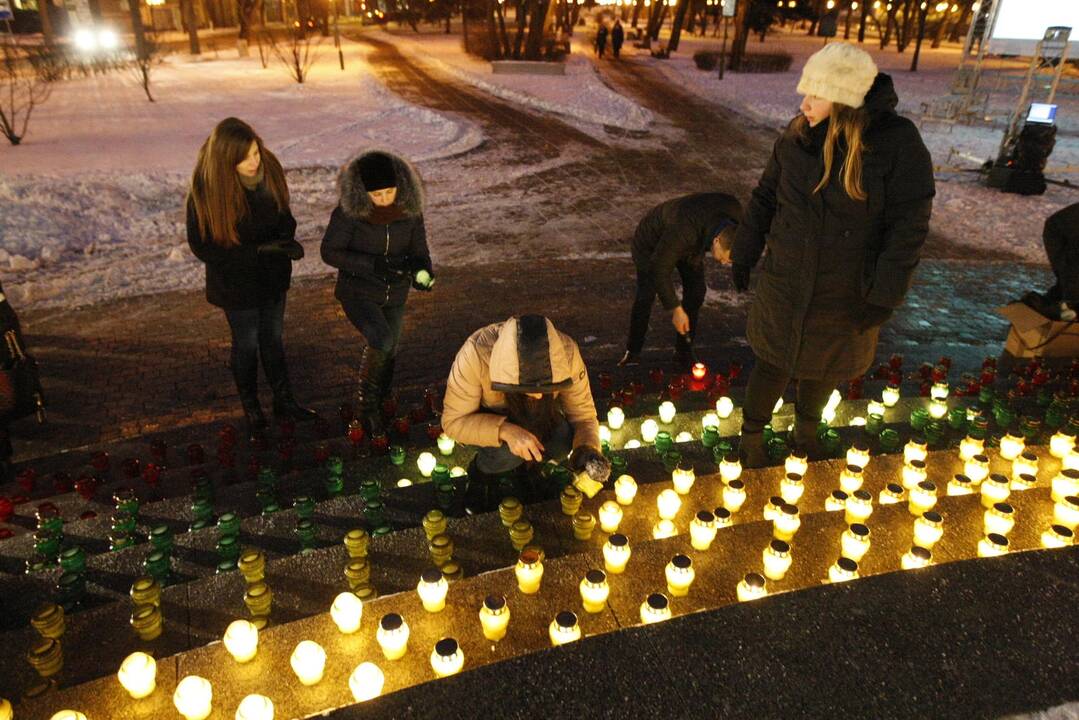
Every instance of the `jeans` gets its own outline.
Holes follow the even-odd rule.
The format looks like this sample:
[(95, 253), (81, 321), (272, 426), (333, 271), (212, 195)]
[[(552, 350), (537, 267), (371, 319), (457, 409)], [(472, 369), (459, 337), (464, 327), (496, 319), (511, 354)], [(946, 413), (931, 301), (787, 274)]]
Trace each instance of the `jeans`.
[[(499, 447), (482, 447), (478, 449), (475, 459), (477, 467), (481, 472), (490, 475), (496, 475), (509, 472), (519, 467), (525, 461), (512, 453), (507, 444), (503, 442)], [(570, 453), (574, 435), (573, 429), (568, 421), (564, 421), (554, 429), (548, 438), (539, 438), (544, 447), (543, 461), (551, 460), (560, 461), (565, 459)]]
[[(690, 326), (689, 333), (684, 336), (676, 334), (676, 343), (679, 349), (688, 349), (696, 330), (700, 309), (703, 305), (707, 289), (703, 262), (691, 262), (684, 260), (677, 262), (676, 268), (682, 281), (682, 306), (689, 318)], [(652, 269), (647, 264), (637, 264), (637, 280), (636, 293), (631, 314), (629, 336), (627, 343), (627, 350), (635, 354), (640, 353), (643, 347), (653, 305), (657, 294)]]
[[(743, 413), (743, 431), (759, 432), (771, 421), (773, 408), (785, 390), (791, 379), (784, 371), (758, 358), (749, 376)], [(828, 381), (803, 380), (797, 380), (796, 403), (796, 414), (802, 418), (819, 420), (831, 394), (835, 387), (835, 383)]]
[(393, 357), (396, 353), (402, 331), (405, 305), (384, 306), (369, 300), (347, 300), (342, 302), (342, 307), (348, 319), (364, 337), (368, 345)]
[(267, 379), (275, 392), (288, 382), (283, 343), (283, 327), (286, 294), (282, 294), (279, 298), (267, 302), (256, 308), (236, 310), (226, 309), (225, 313), (232, 333), (231, 365), (241, 399), (257, 400), (258, 363), (260, 358)]

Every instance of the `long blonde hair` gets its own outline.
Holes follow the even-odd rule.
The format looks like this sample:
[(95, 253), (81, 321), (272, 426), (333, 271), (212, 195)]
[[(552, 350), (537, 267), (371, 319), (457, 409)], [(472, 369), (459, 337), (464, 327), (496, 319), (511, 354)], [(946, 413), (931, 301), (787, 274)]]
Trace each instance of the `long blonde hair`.
[[(833, 103), (830, 115), (829, 125), (823, 148), (824, 167), (822, 176), (813, 193), (821, 192), (830, 182), (835, 156), (841, 142), (845, 155), (841, 175), (844, 189), (851, 198), (860, 201), (868, 199), (862, 184), (863, 154), (865, 148), (863, 136), (868, 122), (868, 116), (864, 108), (856, 108), (838, 103)], [(803, 136), (808, 132), (809, 124), (804, 115), (799, 115), (792, 125), (793, 130)]]
[(191, 181), (189, 197), (195, 208), (201, 236), (225, 247), (233, 247), (239, 244), (237, 225), (249, 212), (247, 200), (236, 167), (246, 158), (252, 142), (257, 143), (266, 187), (275, 200), (279, 211), (289, 207), (289, 194), (282, 166), (275, 156), (265, 148), (261, 139), (246, 122), (230, 116), (219, 123), (201, 147)]

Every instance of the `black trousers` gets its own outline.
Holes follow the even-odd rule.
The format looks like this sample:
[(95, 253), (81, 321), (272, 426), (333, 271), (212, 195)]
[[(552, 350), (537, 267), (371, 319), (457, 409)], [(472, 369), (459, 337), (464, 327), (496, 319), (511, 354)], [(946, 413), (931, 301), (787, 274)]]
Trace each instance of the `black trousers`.
[(355, 299), (343, 301), (342, 306), (346, 316), (363, 336), (368, 344), (392, 357), (396, 354), (403, 326), (405, 305), (384, 306), (368, 300)]
[(285, 311), (286, 295), (282, 294), (278, 299), (266, 302), (257, 308), (241, 309), (226, 309), (225, 313), (232, 333), (231, 363), (234, 377), (241, 399), (246, 401), (257, 400), (258, 365), (260, 358), (267, 379), (275, 394), (289, 385), (283, 345), (283, 324)]
[[(692, 342), (698, 323), (699, 313), (704, 301), (707, 289), (703, 262), (699, 258), (693, 262), (683, 260), (677, 263), (676, 268), (682, 283), (682, 300), (681, 305), (689, 318), (690, 326), (689, 333), (685, 336), (676, 333), (676, 346), (680, 350), (687, 349)], [(642, 350), (647, 332), (653, 305), (657, 294), (654, 277), (651, 267), (644, 263), (638, 263), (636, 267), (637, 277), (636, 293), (631, 313), (629, 336), (627, 342), (627, 350), (636, 354)]]
[[(792, 379), (785, 371), (758, 358), (749, 376), (743, 413), (743, 432), (759, 432), (771, 421), (773, 408)], [(796, 413), (800, 418), (819, 420), (831, 394), (835, 387), (835, 382), (807, 380), (797, 380), (796, 405)]]

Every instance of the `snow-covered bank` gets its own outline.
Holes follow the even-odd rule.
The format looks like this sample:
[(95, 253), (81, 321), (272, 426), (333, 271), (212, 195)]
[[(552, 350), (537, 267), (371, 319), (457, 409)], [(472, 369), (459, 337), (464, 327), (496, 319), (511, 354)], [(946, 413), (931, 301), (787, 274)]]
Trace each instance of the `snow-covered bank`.
[(375, 36), (398, 45), (415, 59), (431, 64), (458, 79), (495, 96), (526, 107), (552, 113), (583, 122), (634, 131), (645, 131), (654, 119), (649, 110), (612, 90), (602, 83), (593, 66), (586, 58), (573, 54), (567, 57), (565, 76), (493, 74), (490, 63), (467, 55), (461, 46), (461, 37), (456, 34), (449, 35), (439, 32), (423, 33), (422, 39), (415, 39), (406, 32), (397, 34), (378, 32)]
[[(231, 114), (248, 120), (287, 167), (301, 238), (314, 239), (336, 195), (335, 169), (358, 149), (374, 145), (390, 148), (420, 163), (466, 152), (483, 143), (483, 133), (473, 123), (409, 104), (384, 88), (369, 71), (364, 44), (345, 43), (346, 71), (340, 71), (332, 44), (324, 43), (306, 84), (295, 84), (275, 59), (263, 70), (256, 55), (200, 62), (172, 56), (152, 74), (156, 103), (148, 103), (132, 77), (119, 73), (69, 81), (57, 87), (48, 103), (37, 110), (24, 145), (0, 148), (0, 280), (18, 305), (79, 305), (129, 295), (200, 285), (203, 270), (185, 248), (182, 206), (187, 180), (200, 145), (217, 121)], [(312, 244), (307, 257), (296, 266), (298, 275), (327, 272)]]

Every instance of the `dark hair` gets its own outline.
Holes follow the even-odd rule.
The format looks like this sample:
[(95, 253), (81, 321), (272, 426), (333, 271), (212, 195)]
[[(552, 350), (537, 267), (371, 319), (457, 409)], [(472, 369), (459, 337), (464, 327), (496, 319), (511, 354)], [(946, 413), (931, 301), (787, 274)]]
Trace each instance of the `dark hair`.
[(530, 398), (525, 393), (505, 393), (505, 399), (507, 407), (507, 415), (510, 421), (524, 428), (541, 440), (548, 438), (555, 428), (564, 420), (556, 395), (548, 393), (543, 394), (542, 398)]

